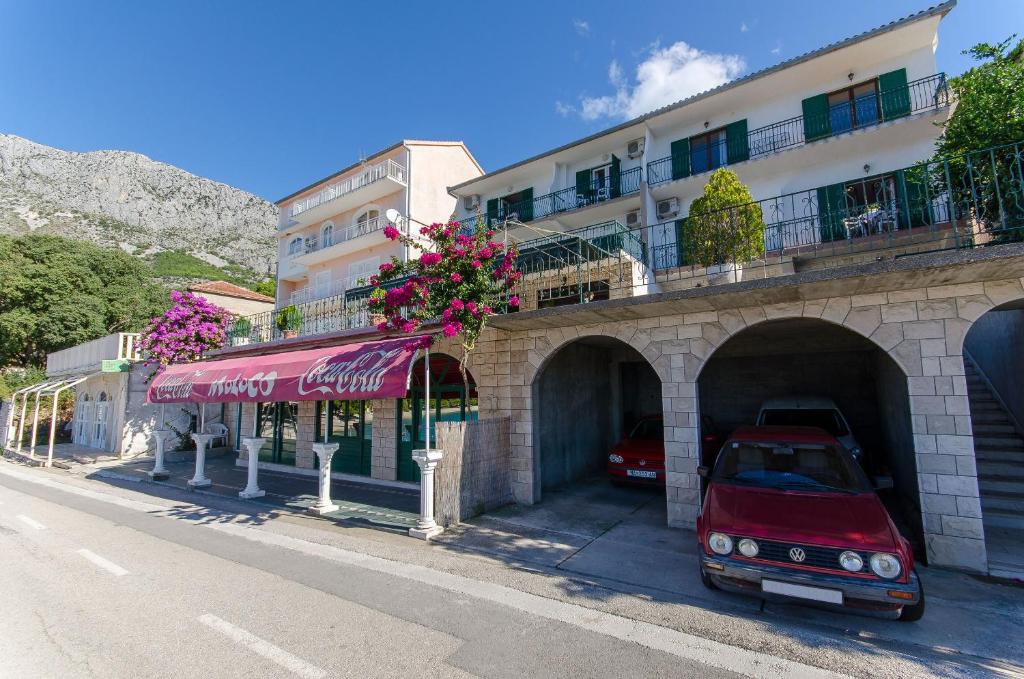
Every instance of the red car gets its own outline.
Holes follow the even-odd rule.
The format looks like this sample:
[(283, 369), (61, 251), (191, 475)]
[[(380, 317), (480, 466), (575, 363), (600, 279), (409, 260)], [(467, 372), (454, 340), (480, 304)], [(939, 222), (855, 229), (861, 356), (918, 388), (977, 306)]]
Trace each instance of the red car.
[(725, 443), (711, 473), (706, 466), (697, 471), (710, 481), (697, 526), (701, 578), (705, 586), (771, 598), (810, 601), (895, 614), (902, 621), (920, 620), (925, 608), (924, 590), (916, 573), (910, 543), (901, 536), (860, 466), (835, 438), (823, 430), (810, 427), (741, 427)]
[(613, 448), (608, 457), (607, 471), (613, 482), (663, 486), (665, 482), (665, 461), (663, 427), (663, 418), (659, 415), (642, 418), (633, 428), (627, 437), (622, 440)]

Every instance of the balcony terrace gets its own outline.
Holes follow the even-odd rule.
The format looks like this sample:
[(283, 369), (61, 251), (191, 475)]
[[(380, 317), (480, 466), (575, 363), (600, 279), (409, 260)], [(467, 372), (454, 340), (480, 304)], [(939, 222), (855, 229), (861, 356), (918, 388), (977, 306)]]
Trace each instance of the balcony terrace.
[(407, 183), (407, 175), (405, 167), (393, 160), (389, 159), (362, 168), (355, 174), (328, 186), (313, 194), (292, 203), (284, 213), (280, 228), (284, 230), (299, 228), (321, 221), (331, 216), (373, 201), (405, 187)]
[(588, 184), (569, 187), (534, 198), (510, 203), (496, 202), (493, 210), (489, 210), (486, 216), (490, 223), (507, 220), (512, 220), (525, 223), (549, 217), (553, 215), (580, 211), (622, 197), (639, 193), (642, 180), (642, 169), (640, 166), (615, 173), (602, 180), (594, 180)]
[(120, 372), (128, 362), (142, 360), (138, 333), (114, 333), (67, 349), (54, 352), (47, 355), (46, 375), (51, 378), (103, 371), (108, 372)]

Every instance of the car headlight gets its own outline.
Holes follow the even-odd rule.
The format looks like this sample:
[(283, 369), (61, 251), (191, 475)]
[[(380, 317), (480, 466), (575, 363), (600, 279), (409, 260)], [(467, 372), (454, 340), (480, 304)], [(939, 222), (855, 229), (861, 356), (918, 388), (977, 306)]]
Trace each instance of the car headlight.
[(624, 460), (623, 456), (617, 454), (611, 453), (608, 458), (610, 462), (618, 464), (623, 462)]
[(712, 550), (714, 552), (721, 555), (727, 555), (731, 553), (733, 548), (733, 541), (729, 536), (721, 533), (711, 533), (708, 537), (708, 544)]
[(851, 551), (843, 551), (839, 557), (839, 564), (846, 570), (852, 572), (858, 572), (862, 570), (864, 564), (863, 559), (858, 553)]
[(743, 556), (751, 558), (756, 557), (759, 552), (758, 544), (752, 539), (745, 538), (740, 540), (737, 546), (738, 550)]
[(871, 570), (880, 577), (888, 579), (893, 579), (900, 575), (901, 568), (899, 559), (894, 555), (882, 553), (878, 553), (871, 556), (870, 561)]

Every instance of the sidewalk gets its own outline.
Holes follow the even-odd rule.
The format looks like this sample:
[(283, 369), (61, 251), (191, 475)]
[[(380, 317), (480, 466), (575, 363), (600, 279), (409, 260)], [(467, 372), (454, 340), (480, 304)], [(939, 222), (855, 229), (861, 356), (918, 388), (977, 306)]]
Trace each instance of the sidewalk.
[[(331, 498), (340, 509), (323, 516), (332, 520), (363, 524), (367, 527), (402, 533), (406, 533), (418, 521), (419, 493), (415, 490), (347, 480), (331, 479)], [(238, 492), (246, 486), (247, 468), (236, 466), (234, 455), (206, 460), (205, 474), (213, 482), (211, 486), (194, 491), (188, 487), (187, 481), (194, 474), (195, 464), (190, 461), (164, 463), (171, 476), (165, 481), (152, 481), (147, 472), (154, 466), (151, 458), (119, 464), (106, 464), (95, 468), (87, 466), (70, 470), (88, 478), (121, 480), (170, 487), (191, 492), (197, 495), (213, 495), (238, 500)], [(264, 497), (254, 500), (245, 500), (261, 506), (303, 512), (317, 501), (317, 478), (313, 476), (261, 469), (258, 478), (259, 486), (267, 493)]]

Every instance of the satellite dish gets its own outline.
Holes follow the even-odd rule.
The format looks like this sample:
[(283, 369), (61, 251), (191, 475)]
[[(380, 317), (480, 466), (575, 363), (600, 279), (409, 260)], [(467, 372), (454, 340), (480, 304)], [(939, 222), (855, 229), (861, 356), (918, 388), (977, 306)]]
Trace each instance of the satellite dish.
[(401, 220), (401, 215), (399, 211), (393, 208), (386, 210), (385, 215), (388, 220), (393, 223), (397, 223)]

